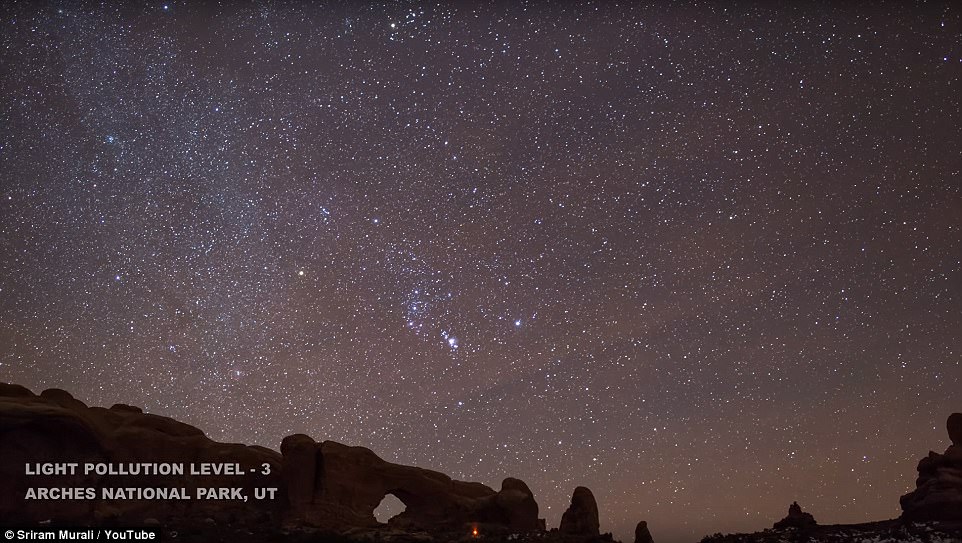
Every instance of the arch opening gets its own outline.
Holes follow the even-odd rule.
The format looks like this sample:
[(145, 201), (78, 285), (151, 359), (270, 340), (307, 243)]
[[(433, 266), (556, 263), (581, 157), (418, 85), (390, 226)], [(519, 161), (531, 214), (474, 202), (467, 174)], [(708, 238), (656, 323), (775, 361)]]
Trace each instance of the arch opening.
[(389, 520), (402, 513), (406, 510), (406, 505), (396, 496), (392, 493), (387, 493), (375, 509), (373, 513), (376, 519), (379, 523), (386, 524)]

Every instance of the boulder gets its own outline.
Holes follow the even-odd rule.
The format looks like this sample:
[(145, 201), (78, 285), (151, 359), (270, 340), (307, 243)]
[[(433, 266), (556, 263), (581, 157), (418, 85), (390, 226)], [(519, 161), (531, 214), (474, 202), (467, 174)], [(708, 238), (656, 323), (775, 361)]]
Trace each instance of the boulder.
[(63, 407), (70, 409), (83, 409), (87, 407), (84, 403), (76, 399), (67, 391), (60, 389), (52, 388), (54, 389), (47, 389), (41, 392), (40, 397)]
[(596, 537), (600, 535), (599, 513), (596, 501), (592, 493), (588, 488), (579, 486), (574, 490), (570, 505), (562, 517), (559, 530), (562, 535), (590, 537)]

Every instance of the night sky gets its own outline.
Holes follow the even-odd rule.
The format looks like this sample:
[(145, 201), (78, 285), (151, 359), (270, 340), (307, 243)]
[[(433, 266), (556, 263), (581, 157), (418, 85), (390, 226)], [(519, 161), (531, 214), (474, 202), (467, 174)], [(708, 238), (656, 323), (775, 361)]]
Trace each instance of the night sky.
[(0, 19), (0, 381), (67, 389), (90, 405), (129, 403), (197, 425), (215, 439), (271, 446), (293, 432), (370, 447), (383, 458), (497, 486), (506, 475), (529, 483), (550, 526), (556, 526), (575, 486), (589, 486), (599, 501), (602, 529), (628, 541), (636, 522), (646, 518), (658, 543), (696, 540), (706, 533), (761, 530), (783, 516), (794, 499), (824, 524), (897, 517), (899, 495), (913, 488), (917, 458), (948, 445), (943, 421), (962, 399), (962, 20), (959, 8), (905, 3), (856, 7), (739, 5), (467, 4), (426, 7), (413, 4), (79, 4), (4, 3)]

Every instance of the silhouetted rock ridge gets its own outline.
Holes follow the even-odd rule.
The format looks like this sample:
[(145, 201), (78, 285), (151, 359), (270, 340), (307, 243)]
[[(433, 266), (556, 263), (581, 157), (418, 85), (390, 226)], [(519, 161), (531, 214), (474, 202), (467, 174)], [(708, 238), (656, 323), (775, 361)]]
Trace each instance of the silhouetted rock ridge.
[[(87, 406), (62, 389), (47, 389), (38, 396), (20, 385), (0, 384), (0, 489), (0, 523), (35, 524), (43, 521), (92, 524), (123, 523), (142, 525), (148, 518), (163, 525), (226, 526), (276, 535), (294, 528), (355, 535), (387, 530), (393, 533), (455, 533), (467, 537), (475, 527), (485, 534), (543, 532), (543, 520), (538, 520), (538, 506), (528, 486), (520, 479), (506, 478), (498, 491), (479, 483), (457, 481), (439, 472), (385, 462), (369, 449), (325, 441), (319, 444), (307, 435), (292, 435), (283, 440), (280, 453), (263, 447), (221, 443), (208, 439), (201, 430), (173, 419), (142, 412), (140, 408), (117, 403), (109, 409)], [(242, 476), (175, 474), (168, 476), (122, 475), (27, 475), (25, 464), (84, 463), (237, 464), (245, 470)], [(255, 488), (278, 488), (274, 500), (182, 500), (102, 499), (101, 488), (159, 487), (183, 489), (192, 497), (197, 488), (241, 487), (245, 496), (252, 496)], [(93, 499), (25, 500), (29, 488), (89, 488), (97, 491)], [(389, 492), (405, 503), (407, 509), (384, 526), (376, 521), (372, 512)]]
[(901, 497), (900, 502), (903, 512), (902, 517), (909, 520), (928, 521), (955, 521), (962, 522), (962, 413), (954, 413), (948, 417), (946, 425), (951, 444), (942, 455), (931, 451), (928, 456), (920, 460), (917, 467), (918, 473), (915, 490)]

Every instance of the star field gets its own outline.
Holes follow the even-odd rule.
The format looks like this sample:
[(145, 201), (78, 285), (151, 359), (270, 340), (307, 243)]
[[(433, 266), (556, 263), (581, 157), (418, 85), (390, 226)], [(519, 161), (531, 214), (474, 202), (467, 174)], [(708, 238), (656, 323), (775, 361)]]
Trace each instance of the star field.
[(550, 527), (557, 525), (576, 485), (589, 486), (599, 501), (602, 529), (628, 541), (637, 520), (647, 519), (656, 541), (693, 541), (709, 533), (769, 528), (795, 499), (822, 523), (874, 521), (899, 515), (898, 496), (913, 488), (917, 458), (945, 446), (944, 420), (962, 398), (962, 136), (962, 19), (957, 8), (938, 5), (835, 6), (543, 4), (459, 5), (168, 2), (142, 4), (4, 3), (0, 17), (0, 379), (34, 388), (64, 387), (92, 406), (128, 403), (196, 425), (213, 438), (276, 447), (292, 432), (369, 447), (388, 460), (425, 467), (497, 487), (506, 475), (528, 482)]

